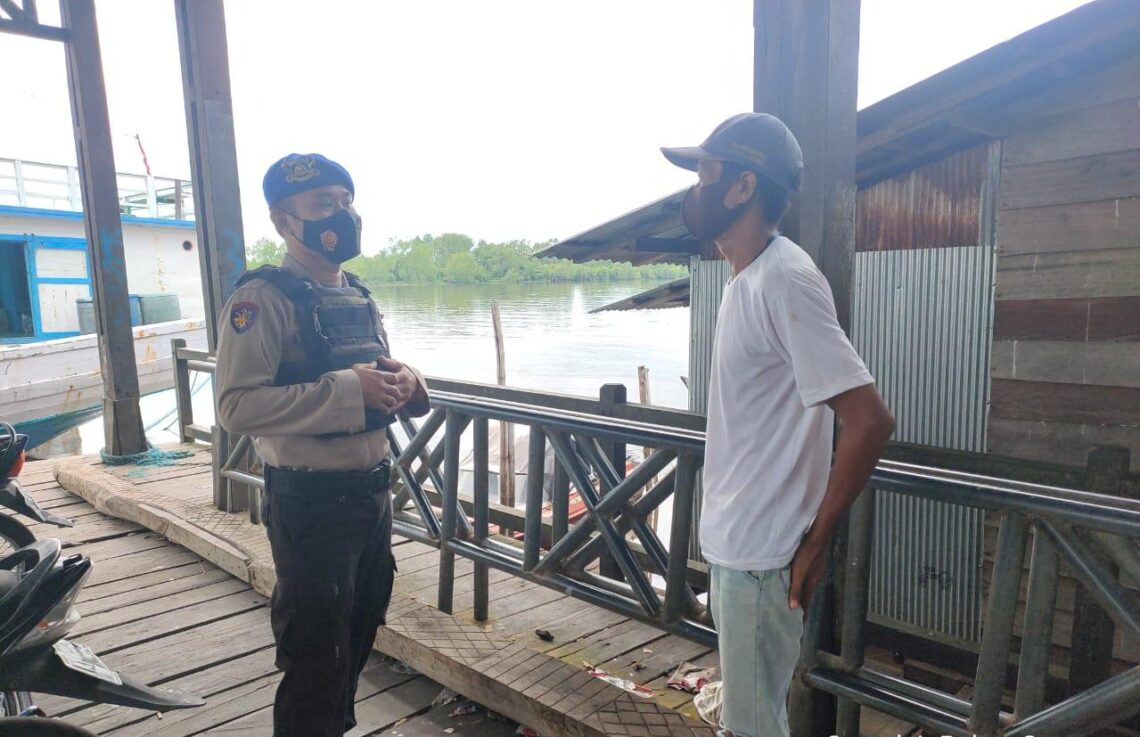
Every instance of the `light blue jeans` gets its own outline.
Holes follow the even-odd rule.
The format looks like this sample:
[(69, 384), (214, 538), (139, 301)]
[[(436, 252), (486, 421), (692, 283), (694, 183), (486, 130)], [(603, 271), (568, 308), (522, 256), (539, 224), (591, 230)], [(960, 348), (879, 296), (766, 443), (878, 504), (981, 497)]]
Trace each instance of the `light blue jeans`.
[(723, 682), (721, 726), (737, 737), (787, 737), (789, 733), (787, 713), (787, 696), (800, 653), (803, 622), (802, 610), (789, 608), (790, 567), (764, 571), (745, 571), (711, 565), (711, 607), (719, 638), (719, 652)]

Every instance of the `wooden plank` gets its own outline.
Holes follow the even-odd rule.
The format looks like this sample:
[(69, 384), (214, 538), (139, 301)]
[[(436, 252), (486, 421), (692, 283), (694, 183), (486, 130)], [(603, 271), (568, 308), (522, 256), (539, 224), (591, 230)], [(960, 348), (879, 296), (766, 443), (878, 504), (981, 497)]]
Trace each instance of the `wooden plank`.
[(1107, 297), (1102, 298), (1038, 299), (1003, 300), (995, 303), (994, 326), (994, 340), (1107, 341), (1140, 341), (1140, 297)]
[(129, 623), (113, 629), (97, 632), (83, 638), (85, 644), (100, 654), (113, 655), (122, 649), (134, 653), (149, 643), (172, 639), (187, 631), (218, 630), (242, 626), (245, 621), (240, 615), (252, 613), (264, 615), (265, 604), (255, 593), (250, 591), (234, 594), (179, 610), (155, 616), (141, 622)]
[(55, 528), (49, 537), (59, 539), (65, 548), (71, 548), (86, 543), (111, 539), (142, 531), (144, 528), (132, 522), (110, 518), (104, 518), (97, 521), (89, 522), (81, 527), (69, 528)]
[(1140, 96), (1140, 56), (1133, 55), (1109, 65), (1099, 64), (1087, 65), (1080, 69), (1068, 69), (1073, 75), (1032, 94), (1021, 96), (1004, 102), (1003, 114), (1016, 121), (1014, 125), (1023, 125), (1035, 119), (1079, 110)]
[[(666, 685), (671, 673), (667, 673), (645, 684), (659, 694), (657, 700), (665, 705), (678, 710), (684, 708), (690, 713), (695, 711), (692, 706), (692, 695), (681, 691), (670, 689)], [(704, 668), (720, 668), (719, 654), (715, 651), (711, 651), (705, 654), (695, 658), (690, 661), (694, 665)]]
[[(213, 696), (267, 677), (277, 672), (274, 662), (275, 648), (269, 647), (181, 678), (163, 684), (163, 688), (196, 695), (206, 699), (209, 705), (213, 703)], [(96, 704), (68, 715), (67, 721), (86, 728), (98, 734), (110, 734), (113, 730), (153, 718), (153, 711), (103, 704)], [(173, 719), (174, 715), (164, 715), (163, 721)]]
[(717, 653), (702, 645), (673, 635), (665, 635), (637, 650), (610, 659), (596, 666), (608, 673), (647, 684), (663, 677), (667, 679), (678, 666), (687, 661), (693, 661), (711, 654), (715, 657)]
[[(593, 665), (623, 656), (634, 651), (639, 652), (663, 635), (660, 629), (635, 620), (629, 620), (626, 622), (599, 633), (586, 641), (586, 646), (573, 652), (573, 661), (576, 666), (586, 662)], [(559, 657), (559, 649), (550, 653)]]
[(1097, 201), (1140, 196), (1140, 149), (1034, 164), (1002, 166), (1001, 204), (1003, 209), (1012, 209)]
[[(565, 627), (573, 627), (583, 618), (595, 612), (608, 611), (589, 603), (568, 596), (561, 596), (546, 603), (533, 606), (516, 613), (495, 618), (495, 630), (506, 637), (521, 636), (540, 645), (549, 644), (532, 637), (535, 629), (544, 629), (563, 642), (573, 638), (565, 635), (561, 630)], [(619, 615), (613, 615), (618, 618), (612, 623), (625, 619)], [(603, 629), (598, 625), (597, 630)]]
[(116, 558), (129, 557), (133, 560), (145, 560), (146, 556), (157, 553), (181, 550), (171, 544), (162, 536), (149, 530), (141, 531), (109, 540), (76, 546), (73, 551), (87, 556), (98, 562), (108, 562)]
[(1140, 388), (1100, 386), (994, 379), (991, 383), (991, 417), (1001, 419), (1028, 420), (1109, 425), (1132, 425), (1140, 414)]
[(542, 627), (551, 633), (554, 638), (550, 643), (537, 638), (533, 630), (522, 630), (512, 633), (508, 630), (517, 630), (512, 626), (505, 626), (503, 630), (515, 640), (541, 652), (548, 652), (575, 642), (584, 642), (600, 631), (628, 620), (624, 616), (599, 607), (591, 607), (584, 612), (571, 614), (560, 619), (546, 622)]
[(988, 449), (993, 452), (1037, 461), (1068, 464), (1075, 467), (1084, 467), (1089, 449), (1097, 445), (1119, 445), (1130, 448), (1132, 453), (1131, 471), (1140, 473), (1140, 428), (1128, 427), (1104, 426), (1024, 420), (1014, 420), (991, 417), (988, 423)]
[[(1140, 342), (1083, 342), (1016, 340), (1011, 341), (997, 340), (992, 344), (991, 365), (991, 376), (996, 379), (1017, 379), (1030, 381), (1132, 387), (1140, 387)], [(1140, 321), (1135, 327), (1140, 332)]]
[(176, 580), (165, 586), (158, 586), (143, 590), (143, 599), (135, 595), (131, 604), (124, 604), (85, 616), (74, 629), (74, 635), (87, 640), (96, 633), (112, 629), (118, 629), (140, 621), (149, 628), (156, 615), (170, 613), (181, 614), (188, 617), (201, 615), (194, 610), (196, 606), (241, 593), (253, 593), (246, 583), (230, 577), (226, 572), (217, 569), (193, 578)]
[(453, 718), (450, 715), (455, 708), (455, 703), (436, 707), (403, 723), (394, 725), (378, 733), (376, 737), (441, 737), (446, 734), (456, 737), (513, 737), (516, 733), (516, 724), (512, 721), (503, 719), (491, 720), (484, 709), (475, 714)]
[[(492, 586), (492, 592), (498, 591), (506, 593), (508, 587), (512, 587), (515, 591), (506, 595), (497, 595), (493, 592), (489, 603), (490, 617), (494, 620), (500, 617), (506, 617), (563, 598), (564, 594), (556, 590), (520, 579)], [(473, 608), (466, 608), (456, 613), (461, 617), (473, 617)], [(516, 585), (516, 581), (523, 585)]]
[[(373, 733), (377, 730), (386, 728), (425, 709), (441, 688), (427, 678), (415, 678), (357, 703), (358, 727), (345, 734), (355, 737)], [(202, 732), (201, 735), (226, 735), (269, 734), (272, 723), (272, 708), (266, 707), (241, 718)]]
[[(1140, 247), (1079, 252), (1005, 256), (998, 258), (995, 297), (998, 301), (1007, 300), (1140, 296)], [(1140, 183), (1140, 172), (1136, 179)]]
[(197, 709), (175, 712), (164, 715), (160, 721), (157, 715), (114, 732), (119, 737), (177, 737), (206, 733), (213, 727), (233, 723), (261, 710), (267, 710), (272, 704), (282, 674), (274, 673), (212, 697), (207, 705)]
[(1064, 112), (1015, 128), (1011, 134), (1002, 140), (1002, 166), (1032, 164), (1118, 152), (1140, 148), (1140, 98), (1130, 98), (1092, 107)]
[[(113, 559), (103, 562), (97, 557), (91, 556), (94, 563), (93, 571), (84, 590), (85, 596), (95, 597), (106, 595), (108, 591), (115, 592), (127, 590), (134, 585), (134, 579), (141, 576), (163, 572), (189, 565), (212, 565), (202, 562), (201, 558), (183, 549), (168, 546), (154, 551), (147, 551), (147, 557), (143, 560), (140, 553), (138, 560), (130, 557)], [(75, 549), (82, 552), (82, 545)], [(116, 585), (109, 589), (103, 587)]]
[[(110, 667), (129, 673), (149, 683), (161, 682), (265, 648), (273, 643), (273, 637), (264, 610), (253, 610), (209, 624), (195, 627), (130, 646), (109, 655), (104, 659)], [(182, 657), (175, 659), (168, 658), (170, 652), (182, 653)]]
[(229, 575), (209, 563), (204, 561), (168, 569), (156, 570), (89, 590), (85, 587), (81, 596), (84, 615), (88, 616), (153, 598), (160, 592), (165, 595), (191, 589), (203, 584), (209, 584), (227, 580)]
[(998, 247), (1000, 255), (1008, 256), (1032, 253), (1050, 253), (1140, 247), (1140, 198), (1133, 197), (1084, 203), (1000, 211), (998, 218)]

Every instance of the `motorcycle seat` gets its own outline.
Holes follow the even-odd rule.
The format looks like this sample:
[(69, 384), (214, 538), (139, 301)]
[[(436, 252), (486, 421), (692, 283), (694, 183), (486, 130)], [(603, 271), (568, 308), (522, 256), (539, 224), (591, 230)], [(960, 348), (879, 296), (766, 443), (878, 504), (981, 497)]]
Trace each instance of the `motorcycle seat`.
[(20, 576), (15, 572), (7, 570), (0, 570), (0, 600), (4, 597), (16, 587), (20, 581)]

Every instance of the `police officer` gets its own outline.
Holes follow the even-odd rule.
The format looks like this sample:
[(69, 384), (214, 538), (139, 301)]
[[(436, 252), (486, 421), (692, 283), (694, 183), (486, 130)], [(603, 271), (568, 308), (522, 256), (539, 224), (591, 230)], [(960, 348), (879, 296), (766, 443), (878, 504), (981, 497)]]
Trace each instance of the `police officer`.
[(344, 167), (318, 154), (290, 154), (269, 167), (262, 184), (272, 220), (288, 251), (282, 264), (245, 273), (226, 307), (219, 333), (216, 379), (218, 421), (230, 433), (250, 435), (265, 466), (266, 491), (261, 507), (278, 577), (272, 599), (272, 626), (277, 646), (276, 663), (284, 672), (274, 705), (274, 737), (333, 737), (355, 726), (353, 707), (357, 683), (390, 600), (395, 566), (391, 550), (390, 466), (385, 428), (401, 410), (417, 417), (428, 412), (428, 398), (421, 375), (391, 358), (381, 316), (364, 285), (340, 265), (360, 253), (361, 220), (354, 208), (354, 184)]

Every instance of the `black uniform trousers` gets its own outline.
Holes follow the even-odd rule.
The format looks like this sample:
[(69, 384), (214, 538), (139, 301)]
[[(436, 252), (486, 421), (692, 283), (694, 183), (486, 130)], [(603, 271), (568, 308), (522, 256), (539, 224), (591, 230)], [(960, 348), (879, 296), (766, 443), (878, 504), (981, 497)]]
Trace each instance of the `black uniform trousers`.
[(339, 737), (355, 726), (354, 704), (358, 680), (370, 653), (378, 626), (383, 624), (391, 595), (396, 564), (391, 549), (392, 523), (388, 463), (372, 472), (299, 472), (266, 467), (262, 512), (278, 577), (271, 601), (272, 627), (276, 643), (276, 666), (284, 672), (274, 704), (274, 737)]

